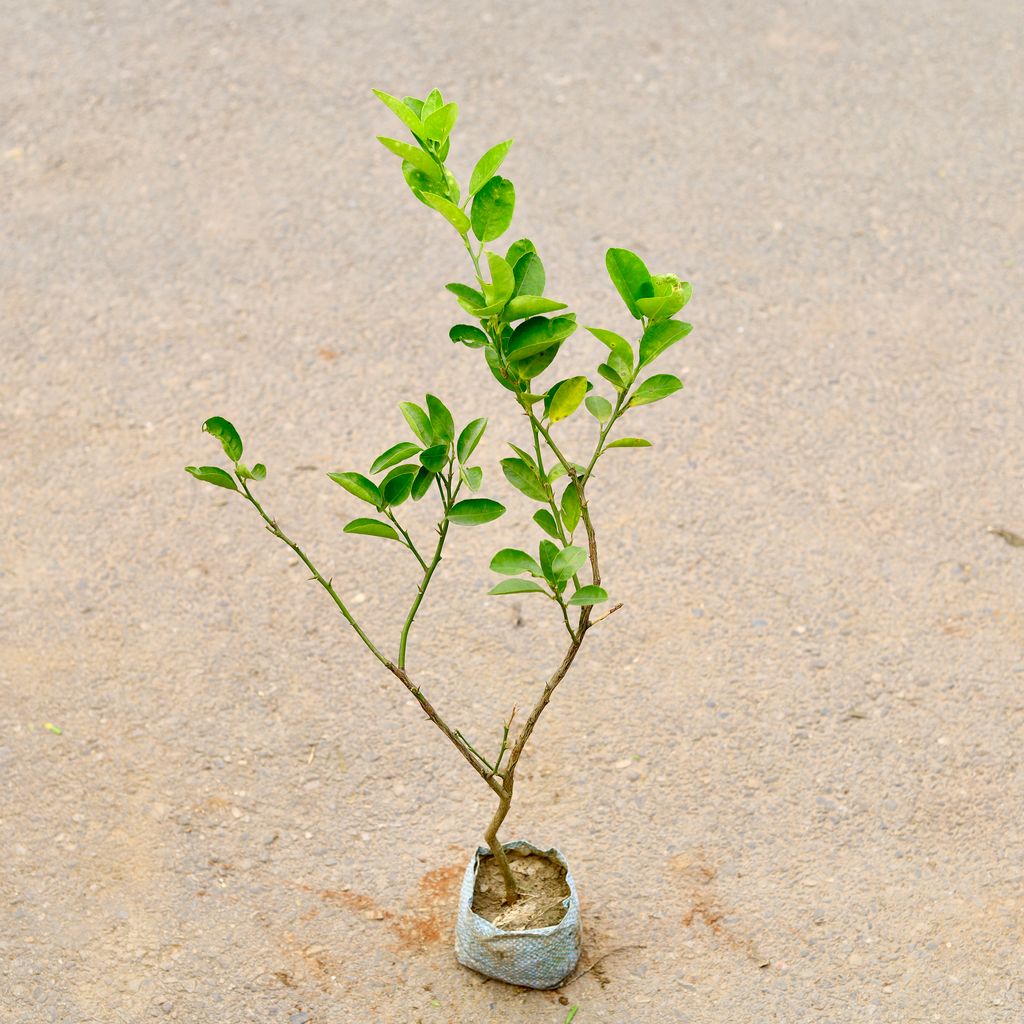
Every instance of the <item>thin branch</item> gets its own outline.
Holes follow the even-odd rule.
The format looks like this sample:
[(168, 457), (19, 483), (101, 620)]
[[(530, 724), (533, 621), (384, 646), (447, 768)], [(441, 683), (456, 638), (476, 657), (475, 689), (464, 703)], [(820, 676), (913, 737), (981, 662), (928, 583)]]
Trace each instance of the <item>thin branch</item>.
[[(404, 623), (400, 639), (398, 667), (404, 670), (406, 663), (406, 657), (409, 634), (415, 618), (435, 570), (440, 562), (450, 523), (446, 517), (449, 510), (461, 487), (461, 479), (453, 491), (451, 487), (452, 469), (450, 466), (444, 488), (450, 497), (443, 504), (444, 517), (438, 524), (438, 540), (433, 557), (429, 565), (424, 564), (424, 575), (417, 589), (417, 593)], [(440, 473), (436, 479), (440, 480)]]
[(560, 664), (545, 686), (543, 691), (520, 731), (510, 752), (504, 773), (505, 788), (510, 794), (514, 783), (514, 775), (517, 764), (539, 718), (549, 702), (554, 692), (570, 668), (581, 646), (583, 635), (581, 632), (573, 638)]
[(489, 771), (474, 760), (474, 755), (470, 748), (440, 716), (419, 688), (412, 681), (403, 668), (393, 663), (375, 646), (353, 617), (335, 590), (331, 581), (323, 577), (299, 546), (286, 535), (276, 522), (265, 511), (260, 503), (252, 494), (245, 481), (240, 480), (244, 496), (253, 506), (264, 520), (269, 531), (289, 547), (307, 567), (316, 581), (323, 587), (371, 653), (394, 675), (398, 678), (417, 701), (426, 715), (453, 744), (488, 785), (501, 798), (505, 798), (505, 791)]
[(576, 639), (577, 634), (573, 628), (568, 615), (568, 611), (566, 605), (559, 594), (556, 590), (554, 599), (558, 604), (560, 608), (565, 626), (570, 638)]
[(491, 765), (469, 742), (460, 731), (456, 730), (455, 734), (478, 759), (488, 770), (491, 775), (495, 774), (495, 766)]
[(588, 628), (592, 627), (605, 619), (623, 607), (623, 603), (619, 602), (614, 605), (599, 617), (590, 621)]
[(299, 546), (282, 531), (275, 520), (268, 515), (259, 502), (252, 494), (245, 480), (239, 480), (245, 497), (255, 508), (267, 525), (267, 529), (289, 547), (299, 558), (311, 573), (313, 578), (326, 590), (342, 614), (369, 650), (381, 663), (390, 668), (392, 663), (372, 642), (345, 605), (335, 590), (331, 581), (324, 578)]
[(513, 707), (510, 717), (503, 725), (503, 735), (499, 752), (494, 765), (494, 771), (496, 775), (500, 775), (501, 762), (507, 749), (508, 736), (512, 722), (517, 712), (517, 708)]
[(417, 549), (408, 532), (400, 523), (390, 508), (384, 507), (383, 512), (391, 521), (405, 539), (404, 543), (416, 558), (425, 571), (427, 568), (427, 564)]
[(474, 769), (501, 799), (504, 795), (504, 789), (492, 776), (488, 770), (474, 760), (474, 753), (463, 738), (443, 720), (423, 693), (412, 681), (404, 669), (389, 663), (388, 668), (406, 687), (420, 705), (426, 715), (454, 745)]
[(560, 512), (554, 500), (553, 490), (548, 482), (544, 466), (542, 450), (540, 442), (540, 435), (535, 420), (525, 399), (521, 402), (530, 420), (539, 474), (542, 485), (547, 493), (547, 499), (559, 537), (564, 546), (568, 544), (568, 540), (565, 534)]

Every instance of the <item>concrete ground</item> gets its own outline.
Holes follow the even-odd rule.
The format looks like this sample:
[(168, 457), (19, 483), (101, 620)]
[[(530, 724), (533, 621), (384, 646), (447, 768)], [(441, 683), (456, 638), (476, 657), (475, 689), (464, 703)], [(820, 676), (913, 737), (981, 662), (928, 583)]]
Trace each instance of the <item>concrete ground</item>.
[[(647, 1022), (1019, 1022), (1024, 1016), (1024, 554), (986, 528), (1024, 531), (1024, 368), (1021, 351), (1022, 18), (1002, 2), (443, 5), (351, 2), (8, 2), (0, 9), (3, 369), (0, 391), (0, 1019), (11, 1024), (181, 1022), (549, 1024)], [(629, 322), (603, 271), (604, 248), (622, 244), (694, 282), (693, 334), (662, 360), (688, 382), (684, 394), (632, 415), (655, 449), (612, 453), (591, 494), (607, 583), (625, 609), (596, 629), (526, 753), (507, 834), (561, 847), (574, 865), (586, 916), (584, 972), (559, 992), (537, 993), (482, 980), (453, 962), (454, 888), (493, 805), (489, 794), (243, 504), (181, 472), (216, 452), (198, 426), (212, 413), (232, 418), (268, 471), (265, 504), (314, 555), (389, 651), (415, 580), (401, 549), (340, 533), (357, 508), (321, 471), (360, 468), (405, 431), (395, 403), (436, 390), (462, 418), (491, 416), (481, 451), (489, 491), (511, 508), (500, 523), (459, 532), (415, 633), (410, 664), (427, 693), (460, 729), (489, 743), (512, 704), (531, 701), (560, 647), (558, 623), (531, 599), (485, 598), (492, 551), (530, 538), (529, 507), (495, 466), (523, 426), (475, 354), (446, 340), (459, 311), (441, 285), (468, 274), (453, 231), (408, 195), (393, 158), (373, 140), (395, 128), (369, 88), (422, 94), (435, 83), (463, 107), (453, 159), (464, 175), (485, 146), (516, 136), (505, 170), (519, 190), (514, 236), (530, 235), (547, 259), (551, 294), (568, 299), (584, 321), (623, 330)], [(600, 348), (580, 332), (561, 365), (592, 373)], [(563, 428), (574, 452), (589, 438), (583, 415)]]

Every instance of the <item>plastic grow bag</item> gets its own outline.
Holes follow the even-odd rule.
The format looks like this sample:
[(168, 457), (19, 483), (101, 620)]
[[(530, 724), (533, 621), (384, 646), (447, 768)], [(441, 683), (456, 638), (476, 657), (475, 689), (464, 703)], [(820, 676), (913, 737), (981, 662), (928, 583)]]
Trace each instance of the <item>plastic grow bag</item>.
[(579, 959), (581, 947), (581, 930), (579, 900), (574, 880), (564, 857), (557, 849), (541, 850), (523, 839), (502, 844), (506, 851), (525, 851), (544, 855), (565, 868), (569, 894), (562, 902), (567, 911), (559, 923), (548, 927), (510, 932), (499, 928), (472, 911), (475, 885), (481, 858), (491, 855), (487, 847), (479, 847), (467, 867), (460, 890), (458, 918), (456, 928), (456, 956), (460, 963), (486, 976), (512, 984), (537, 989), (556, 988), (574, 969)]

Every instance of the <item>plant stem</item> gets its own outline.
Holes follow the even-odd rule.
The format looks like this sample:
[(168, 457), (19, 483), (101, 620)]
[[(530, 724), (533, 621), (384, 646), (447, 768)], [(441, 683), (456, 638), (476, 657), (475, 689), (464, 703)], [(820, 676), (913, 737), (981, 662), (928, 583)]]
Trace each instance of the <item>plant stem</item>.
[(388, 669), (402, 682), (417, 701), (428, 718), (438, 727), (494, 792), (501, 797), (504, 792), (503, 788), (488, 770), (474, 759), (474, 754), (460, 734), (450, 728), (439, 715), (419, 688), (415, 686), (405, 670), (389, 662)]
[(512, 787), (507, 784), (499, 795), (499, 805), (485, 833), (485, 838), (502, 875), (506, 893), (506, 902), (510, 904), (515, 903), (519, 895), (506, 853), (498, 837), (498, 832), (510, 808), (512, 796)]
[(565, 626), (572, 640), (576, 638), (576, 633), (572, 627), (568, 614), (568, 611), (566, 605), (559, 594), (556, 591), (555, 595), (555, 599), (559, 606), (561, 611)]
[(488, 770), (491, 774), (495, 774), (495, 767), (493, 766), (468, 742), (460, 731), (456, 730), (455, 735), (466, 744), (467, 747)]
[(250, 502), (264, 520), (269, 531), (289, 547), (300, 559), (330, 596), (343, 615), (372, 654), (394, 675), (398, 678), (417, 701), (426, 715), (450, 741), (493, 791), (503, 798), (505, 794), (504, 788), (487, 769), (477, 763), (471, 750), (464, 740), (442, 719), (422, 692), (412, 681), (403, 668), (393, 663), (373, 644), (348, 610), (328, 579), (324, 578), (305, 554), (280, 528), (275, 520), (268, 515), (249, 489), (245, 481), (240, 480), (243, 496)]
[(427, 567), (427, 564), (418, 551), (413, 542), (409, 533), (403, 528), (390, 508), (384, 508), (383, 512), (405, 539), (405, 544), (416, 558), (425, 571)]
[(417, 593), (406, 619), (401, 633), (398, 660), (398, 667), (404, 670), (406, 663), (406, 655), (409, 634), (417, 612), (422, 602), (434, 572), (441, 560), (442, 553), (450, 523), (446, 517), (461, 486), (461, 479), (452, 492), (451, 487), (452, 469), (450, 465), (445, 487), (449, 496), (444, 502), (444, 517), (438, 525), (438, 540), (433, 557), (429, 565), (420, 561), (424, 566), (424, 575), (417, 589)]
[[(566, 470), (576, 487), (580, 503), (581, 518), (584, 524), (587, 534), (593, 586), (599, 586), (601, 581), (596, 537), (590, 516), (585, 491), (585, 481), (581, 478), (574, 465), (565, 457), (552, 438), (549, 432), (530, 410), (530, 416), (545, 439), (552, 451)], [(583, 606), (578, 620), (577, 635), (581, 641), (590, 620), (592, 606)]]
[(528, 404), (524, 398), (521, 403), (530, 419), (539, 474), (543, 486), (548, 495), (548, 502), (560, 540), (565, 546), (569, 543), (565, 535), (560, 513), (554, 500), (553, 490), (550, 486), (545, 471), (539, 432)]
[(555, 690), (570, 668), (581, 646), (586, 627), (581, 624), (581, 629), (573, 638), (558, 668), (548, 681), (540, 697), (523, 726), (510, 752), (502, 777), (503, 784), (499, 792), (499, 806), (485, 835), (489, 847), (501, 870), (506, 890), (506, 903), (514, 903), (518, 895), (506, 854), (497, 837), (497, 833), (503, 822), (511, 804), (515, 782), (515, 771), (520, 758), (541, 714), (549, 702)]
[(467, 237), (463, 236), (463, 241), (473, 263), (475, 274), (479, 285), (483, 288), (484, 281), (482, 275), (479, 260), (479, 255), (474, 253), (471, 245)]
[(335, 590), (330, 580), (325, 579), (298, 545), (283, 533), (275, 520), (268, 515), (259, 502), (252, 494), (244, 480), (240, 481), (245, 497), (254, 507), (266, 523), (269, 531), (287, 545), (299, 558), (312, 574), (313, 578), (326, 590), (342, 614), (369, 650), (381, 663), (390, 668), (391, 664), (389, 660), (372, 642), (349, 611)]

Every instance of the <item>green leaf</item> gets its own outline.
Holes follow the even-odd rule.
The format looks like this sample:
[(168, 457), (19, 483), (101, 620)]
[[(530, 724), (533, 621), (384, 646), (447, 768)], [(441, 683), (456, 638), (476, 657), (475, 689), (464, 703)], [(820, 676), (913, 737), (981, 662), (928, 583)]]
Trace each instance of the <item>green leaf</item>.
[(581, 588), (574, 593), (567, 603), (569, 606), (588, 606), (604, 602), (608, 600), (608, 594), (601, 586), (588, 585)]
[(582, 548), (571, 545), (560, 550), (554, 557), (551, 566), (556, 582), (563, 583), (577, 573), (587, 561), (587, 552)]
[(650, 322), (654, 322), (667, 319), (674, 313), (679, 311), (683, 304), (681, 296), (668, 295), (636, 299), (636, 305), (641, 314), (648, 318)]
[(384, 452), (375, 459), (369, 472), (374, 475), (402, 461), (420, 451), (420, 447), (412, 442), (400, 442)]
[(461, 307), (475, 316), (477, 309), (484, 305), (485, 301), (483, 294), (467, 285), (456, 282), (445, 284), (445, 288), (454, 294)]
[(615, 332), (604, 329), (587, 326), (584, 328), (610, 349), (614, 350), (622, 346), (629, 348), (629, 342), (622, 336)]
[(413, 480), (410, 493), (413, 500), (418, 501), (427, 493), (435, 476), (433, 472), (429, 470), (425, 467), (421, 466)]
[(571, 480), (567, 485), (563, 493), (560, 504), (561, 518), (570, 535), (574, 532), (580, 520), (581, 514), (581, 507), (578, 490)]
[(485, 346), (488, 342), (487, 334), (475, 326), (463, 324), (457, 324), (449, 329), (449, 335), (453, 343), (461, 343), (471, 348), (479, 348)]
[(566, 316), (551, 318), (535, 316), (518, 325), (513, 332), (507, 347), (507, 356), (510, 361), (516, 362), (538, 354), (565, 339), (575, 331), (577, 326), (574, 320)]
[(409, 498), (414, 480), (419, 471), (420, 467), (414, 464), (406, 464), (392, 468), (382, 481), (380, 487), (384, 502), (388, 506), (398, 506)]
[(601, 374), (615, 385), (620, 391), (628, 386), (632, 378), (633, 362), (633, 351), (629, 342), (619, 334), (605, 329), (586, 327), (587, 330), (610, 349), (610, 354), (606, 365), (613, 371), (614, 379), (606, 374)]
[(454, 294), (457, 298), (466, 302), (474, 306), (480, 306), (485, 302), (483, 294), (470, 286), (456, 282), (445, 284), (445, 288)]
[(652, 278), (654, 297), (637, 299), (637, 305), (641, 312), (652, 321), (666, 320), (682, 309), (690, 299), (693, 290), (688, 282), (682, 282), (674, 275), (657, 275)]
[(514, 269), (522, 259), (526, 255), (530, 253), (537, 254), (537, 250), (532, 240), (525, 238), (517, 240), (510, 245), (506, 254), (506, 260)]
[(440, 442), (450, 442), (454, 440), (455, 430), (452, 414), (440, 399), (428, 394), (426, 398), (426, 404), (434, 437)]
[(558, 545), (548, 540), (542, 540), (539, 546), (540, 562), (544, 576), (552, 586), (556, 586), (556, 578), (552, 566), (555, 557), (561, 549)]
[(506, 255), (506, 259), (514, 268), (520, 259), (528, 253), (536, 253), (536, 248), (532, 240), (525, 238), (517, 240), (510, 245)]
[(485, 299), (488, 305), (498, 303), (505, 304), (512, 295), (515, 282), (512, 269), (503, 258), (492, 252), (487, 252), (487, 258), (492, 282), (484, 285)]
[(628, 250), (620, 248), (610, 248), (606, 254), (606, 266), (611, 279), (630, 312), (637, 319), (641, 319), (642, 315), (636, 303), (637, 299), (653, 296), (653, 285), (650, 274), (642, 260), (635, 254)]
[[(444, 179), (448, 194), (448, 198), (457, 205), (459, 205), (461, 196), (460, 189), (457, 181), (452, 172), (445, 168), (444, 171)], [(447, 149), (447, 141), (444, 148)]]
[(471, 212), (473, 233), (482, 242), (488, 242), (497, 238), (507, 230), (512, 220), (515, 202), (515, 190), (512, 182), (498, 175), (490, 179), (474, 197)]
[(447, 519), (451, 522), (460, 525), (478, 525), (492, 521), (500, 517), (505, 511), (505, 507), (498, 502), (491, 499), (481, 498), (472, 498), (456, 502), (448, 511)]
[(646, 366), (679, 340), (689, 334), (692, 329), (692, 324), (673, 320), (668, 320), (651, 324), (645, 331), (640, 342), (639, 353), (640, 357), (639, 368)]
[(536, 252), (531, 250), (525, 253), (514, 262), (507, 256), (507, 260), (513, 267), (515, 281), (514, 296), (527, 295), (538, 297), (542, 296), (546, 283), (546, 276), (544, 268), (539, 256)]
[(483, 470), (479, 467), (466, 467), (460, 464), (459, 469), (461, 478), (465, 481), (470, 490), (474, 492), (478, 491), (481, 485), (483, 476)]
[(416, 404), (411, 402), (401, 402), (399, 408), (413, 432), (425, 446), (432, 446), (434, 442), (434, 437), (429, 418), (424, 410)]
[(489, 304), (485, 306), (469, 309), (466, 311), (479, 319), (483, 320), (496, 315), (503, 311), (505, 300), (500, 300)]
[(356, 518), (345, 525), (343, 529), (345, 533), (380, 537), (388, 539), (400, 540), (399, 536), (393, 527), (381, 521), (370, 518)]
[(645, 439), (636, 437), (624, 437), (611, 442), (605, 446), (605, 449), (618, 448), (635, 448), (648, 447), (653, 446), (651, 442)]
[(537, 473), (533, 468), (520, 459), (507, 458), (502, 460), (500, 464), (507, 480), (516, 488), (529, 498), (545, 503), (548, 499), (548, 494)]
[(458, 114), (458, 106), (454, 103), (448, 103), (426, 115), (427, 103), (424, 107), (424, 112), (423, 128), (425, 137), (436, 142), (442, 142), (448, 137), (455, 125)]
[(622, 335), (596, 327), (590, 327), (586, 329), (599, 341), (610, 349), (606, 366), (613, 371), (614, 375), (622, 384), (624, 388), (629, 387), (630, 382), (633, 378), (633, 347)]
[(537, 583), (532, 581), (521, 579), (506, 579), (495, 585), (489, 592), (490, 595), (502, 595), (535, 592), (547, 594), (548, 592), (544, 587)]
[[(423, 121), (432, 113), (438, 109), (443, 105), (442, 93), (435, 87), (419, 105), (419, 109), (415, 111)], [(408, 103), (408, 97), (402, 101)]]
[(197, 467), (188, 465), (185, 470), (199, 480), (234, 491), (238, 491), (235, 481), (226, 471), (218, 467), (210, 466)]
[(429, 448), (421, 452), (418, 459), (424, 468), (433, 473), (439, 473), (444, 469), (448, 461), (448, 444), (440, 444)]
[(434, 194), (445, 197), (448, 190), (446, 181), (429, 177), (408, 161), (402, 161), (402, 171), (404, 179), (418, 201), (423, 202), (420, 193)]
[(539, 577), (543, 575), (541, 568), (535, 559), (527, 553), (517, 549), (505, 548), (495, 554), (490, 563), (490, 570), (503, 575), (512, 576), (529, 573)]
[(257, 463), (252, 469), (252, 476), (254, 480), (262, 480), (266, 478), (267, 470), (265, 465), (261, 463)]
[(422, 122), (412, 108), (397, 98), (380, 90), (372, 89), (373, 93), (409, 128), (412, 133), (420, 138), (424, 138), (424, 128)]
[(672, 374), (661, 374), (650, 377), (641, 384), (630, 401), (629, 406), (638, 406), (659, 401), (683, 388), (682, 382)]
[(514, 140), (508, 139), (494, 146), (483, 155), (477, 163), (472, 172), (468, 191), (468, 195), (472, 197), (495, 175), (505, 158)]
[[(555, 462), (549, 471), (547, 475), (549, 482), (553, 482), (560, 478), (567, 473), (565, 466), (560, 462)], [(579, 476), (583, 476), (586, 472), (586, 468), (579, 464), (572, 463), (573, 466)]]
[(624, 346), (617, 346), (608, 357), (607, 364), (627, 387), (633, 381), (633, 353), (631, 348), (628, 344)]
[(462, 431), (459, 436), (456, 448), (459, 462), (465, 464), (476, 448), (484, 433), (488, 422), (486, 418), (478, 418), (470, 422)]
[(582, 403), (590, 385), (586, 377), (578, 376), (565, 380), (557, 387), (551, 399), (548, 416), (551, 423), (559, 422), (573, 413)]
[(511, 442), (506, 442), (525, 463), (534, 471), (539, 473), (539, 469), (533, 455)]
[(502, 314), (502, 319), (509, 322), (566, 308), (566, 304), (538, 296), (530, 295), (520, 295), (511, 299), (507, 304)]
[(234, 462), (238, 462), (241, 458), (243, 451), (243, 446), (240, 436), (234, 426), (228, 421), (221, 417), (212, 417), (203, 423), (202, 430), (217, 438), (221, 443), (225, 454)]
[(555, 520), (551, 512), (546, 509), (540, 509), (533, 515), (533, 521), (545, 532), (554, 539), (560, 539)]
[(623, 382), (614, 369), (608, 363), (603, 363), (598, 366), (597, 370), (599, 375), (613, 385), (616, 390), (620, 392), (625, 391), (628, 386), (628, 382)]
[(356, 472), (336, 472), (327, 474), (329, 478), (357, 497), (379, 508), (383, 506), (384, 502), (381, 492), (373, 481)]
[(612, 403), (602, 396), (596, 395), (590, 395), (585, 400), (586, 407), (591, 413), (601, 424), (606, 424), (611, 417), (613, 412)]
[(531, 381), (545, 371), (556, 357), (561, 346), (561, 341), (536, 354), (515, 364), (515, 370), (522, 380)]
[(406, 96), (402, 98), (402, 102), (407, 106), (422, 120), (422, 112), (424, 105), (424, 101), (410, 96)]
[(463, 237), (466, 237), (470, 229), (470, 220), (458, 206), (441, 196), (426, 192), (417, 192), (417, 197), (426, 205), (441, 213)]
[(423, 150), (418, 146), (402, 141), (381, 136), (376, 138), (384, 147), (410, 164), (428, 178), (443, 181), (442, 173), (435, 161)]
[(237, 463), (235, 469), (236, 477), (242, 480), (249, 480), (254, 479), (251, 471), (243, 463)]

